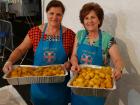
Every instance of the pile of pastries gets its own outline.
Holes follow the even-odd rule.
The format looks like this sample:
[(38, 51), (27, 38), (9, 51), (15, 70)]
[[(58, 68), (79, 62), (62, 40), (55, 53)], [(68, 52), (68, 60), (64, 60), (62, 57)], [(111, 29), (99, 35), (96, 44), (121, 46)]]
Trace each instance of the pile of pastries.
[(112, 88), (113, 86), (112, 71), (111, 67), (94, 68), (91, 67), (83, 67), (78, 74), (78, 76), (76, 76), (76, 77), (71, 83), (72, 86), (84, 87), (101, 88)]
[(18, 66), (9, 73), (8, 76), (9, 78), (16, 77), (21, 77), (36, 76), (64, 76), (65, 72), (62, 66), (60, 65), (54, 65), (52, 66), (44, 66), (40, 67), (42, 66), (36, 67), (32, 67)]

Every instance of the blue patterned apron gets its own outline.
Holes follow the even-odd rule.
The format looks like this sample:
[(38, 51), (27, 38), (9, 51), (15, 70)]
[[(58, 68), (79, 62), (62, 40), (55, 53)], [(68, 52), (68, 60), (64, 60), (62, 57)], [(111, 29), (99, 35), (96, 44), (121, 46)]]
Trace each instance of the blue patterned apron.
[[(31, 87), (31, 98), (34, 105), (67, 105), (70, 100), (70, 88), (69, 88), (66, 86), (69, 79), (69, 77), (68, 75), (63, 83), (56, 83), (38, 84), (32, 84)], [(34, 65), (39, 65), (39, 66), (55, 64), (64, 64), (65, 60), (66, 62), (68, 58), (65, 51), (63, 47), (62, 40), (62, 26), (60, 26), (60, 37), (59, 41), (45, 40), (44, 41), (44, 36), (46, 28), (47, 28), (47, 23), (44, 28), (44, 30), (36, 51), (34, 61)]]
[[(102, 50), (102, 35), (100, 30), (99, 33), (99, 47), (87, 45), (85, 44), (83, 44), (83, 42), (85, 39), (87, 35), (87, 33), (85, 34), (83, 39), (81, 43), (82, 44), (78, 44), (77, 55), (79, 63), (80, 64), (88, 64), (99, 65), (103, 65)], [(104, 105), (105, 101), (105, 98), (103, 97), (87, 96), (80, 96), (73, 93), (72, 94), (72, 105)]]

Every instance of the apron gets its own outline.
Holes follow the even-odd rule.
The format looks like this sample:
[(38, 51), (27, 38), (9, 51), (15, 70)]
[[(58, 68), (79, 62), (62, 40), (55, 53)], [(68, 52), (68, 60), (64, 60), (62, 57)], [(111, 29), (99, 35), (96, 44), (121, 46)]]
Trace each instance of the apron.
[[(99, 32), (99, 47), (87, 45), (85, 44), (83, 44), (83, 42), (85, 39), (87, 35), (87, 33), (85, 34), (83, 39), (81, 43), (82, 44), (78, 44), (77, 55), (79, 63), (80, 64), (86, 64), (101, 65), (99, 66), (103, 65), (102, 50), (102, 35), (100, 30)], [(77, 95), (73, 93), (72, 94), (72, 105), (104, 105), (105, 101), (105, 98), (104, 97), (88, 96), (83, 96)]]
[[(66, 86), (68, 81), (70, 77), (68, 76), (66, 76), (65, 81), (62, 83), (55, 83), (37, 84), (32, 84), (31, 87), (31, 98), (34, 105), (67, 105), (70, 100), (71, 93), (69, 88)], [(47, 28), (47, 24), (46, 24), (39, 43), (35, 54), (34, 61), (34, 65), (43, 66), (43, 65), (60, 64), (64, 64), (65, 60), (66, 62), (68, 58), (67, 56), (64, 48), (62, 42), (62, 26), (60, 26), (60, 36), (59, 41), (55, 40), (44, 40), (44, 36), (46, 28)]]

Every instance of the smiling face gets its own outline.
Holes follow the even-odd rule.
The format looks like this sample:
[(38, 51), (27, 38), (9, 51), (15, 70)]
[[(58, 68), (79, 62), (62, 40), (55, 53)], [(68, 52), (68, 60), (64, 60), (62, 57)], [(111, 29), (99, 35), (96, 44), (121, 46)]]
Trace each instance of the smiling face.
[(94, 11), (93, 10), (89, 12), (84, 18), (83, 24), (87, 31), (91, 32), (98, 31), (98, 27), (100, 23), (99, 19)]
[(57, 27), (55, 26), (60, 26), (62, 19), (63, 15), (62, 8), (60, 7), (52, 7), (47, 11), (47, 15), (48, 23), (49, 25), (53, 26)]

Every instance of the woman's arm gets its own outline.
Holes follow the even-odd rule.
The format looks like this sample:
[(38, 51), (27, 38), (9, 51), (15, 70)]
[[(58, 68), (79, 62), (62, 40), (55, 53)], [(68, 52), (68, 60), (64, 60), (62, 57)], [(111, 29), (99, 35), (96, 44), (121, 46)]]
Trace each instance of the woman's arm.
[(70, 61), (72, 65), (71, 70), (74, 71), (79, 71), (80, 69), (78, 65), (77, 52), (77, 43), (78, 45), (77, 37), (75, 37), (75, 39), (72, 53)]
[(25, 53), (28, 49), (32, 47), (32, 44), (30, 39), (28, 35), (24, 38), (24, 39), (22, 43), (13, 51), (5, 64), (3, 68), (3, 71), (6, 72), (10, 70), (11, 70), (11, 68), (12, 64), (13, 64), (21, 58)]
[(120, 79), (122, 74), (122, 71), (124, 67), (124, 63), (120, 54), (119, 49), (117, 45), (118, 44), (114, 44), (110, 47), (109, 52), (110, 55), (112, 60), (115, 67), (114, 69), (115, 69), (113, 72), (113, 76), (114, 76), (116, 80)]

